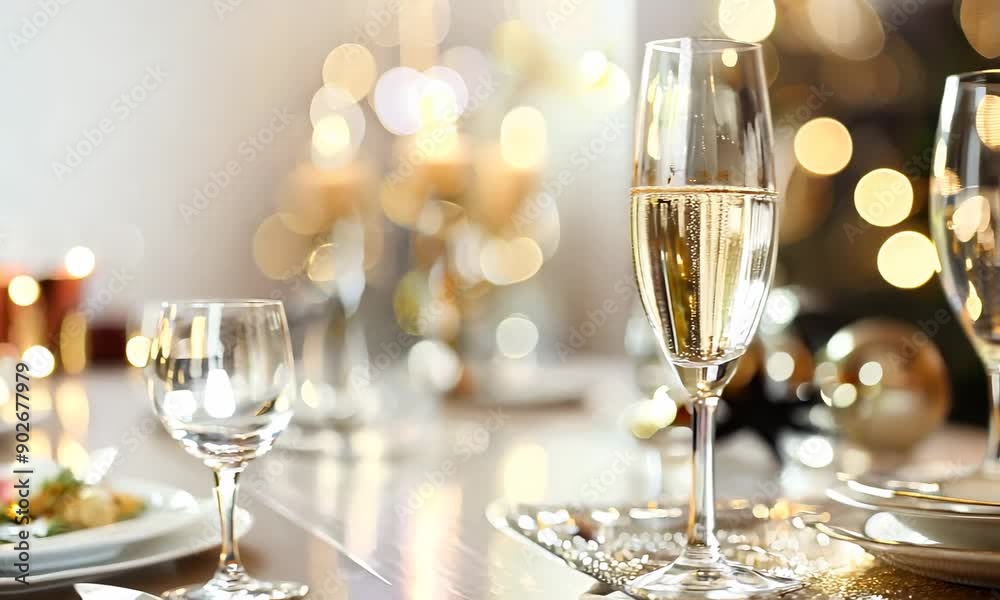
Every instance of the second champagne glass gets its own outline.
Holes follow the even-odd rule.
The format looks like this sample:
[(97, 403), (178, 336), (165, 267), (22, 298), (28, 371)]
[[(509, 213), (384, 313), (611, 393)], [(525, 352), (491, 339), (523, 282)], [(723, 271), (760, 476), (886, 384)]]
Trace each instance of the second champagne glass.
[(681, 38), (647, 43), (638, 102), (631, 210), (631, 234), (635, 272), (644, 309), (663, 352), (692, 397), (694, 444), (686, 549), (672, 564), (634, 580), (630, 589), (646, 597), (736, 599), (783, 593), (802, 587), (798, 581), (777, 577), (724, 559), (715, 532), (714, 420), (719, 398), (756, 331), (771, 282), (777, 248), (777, 211), (772, 158), (772, 134), (766, 81), (760, 46), (727, 40)]
[(151, 340), (150, 359), (146, 367), (149, 392), (156, 412), (167, 431), (188, 452), (214, 471), (221, 523), (222, 543), (218, 567), (212, 579), (205, 584), (168, 591), (163, 597), (178, 600), (295, 599), (304, 597), (309, 588), (299, 583), (260, 581), (249, 576), (241, 563), (234, 535), (238, 481), (249, 461), (268, 452), (291, 419), (296, 390), (289, 333), (283, 306), (279, 301), (260, 300), (164, 302)]
[(941, 282), (951, 306), (983, 362), (991, 380), (991, 398), (988, 445), (981, 470), (984, 475), (995, 478), (1000, 477), (1000, 250), (997, 246), (1000, 234), (1000, 91), (1000, 69), (951, 76), (947, 79), (942, 104), (932, 172), (930, 227), (941, 262)]

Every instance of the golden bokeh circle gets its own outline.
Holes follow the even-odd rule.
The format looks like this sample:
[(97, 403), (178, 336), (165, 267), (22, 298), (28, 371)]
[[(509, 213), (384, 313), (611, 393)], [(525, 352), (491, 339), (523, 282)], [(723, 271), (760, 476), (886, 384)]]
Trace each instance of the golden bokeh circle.
[(992, 150), (1000, 150), (1000, 96), (989, 94), (982, 98), (976, 110), (976, 130), (983, 144)]
[(877, 266), (879, 273), (887, 283), (901, 289), (911, 289), (919, 287), (927, 282), (938, 269), (939, 261), (933, 242), (924, 235), (914, 231), (901, 231), (889, 237), (879, 249), (877, 257)]
[(371, 89), (377, 76), (377, 65), (374, 57), (368, 49), (360, 44), (348, 43), (338, 46), (327, 55), (322, 68), (322, 76), (324, 84), (341, 89), (348, 93), (355, 101), (359, 101), (367, 95)]
[(546, 125), (544, 117), (538, 109), (528, 106), (518, 106), (506, 114), (501, 123), (500, 136), (501, 153), (504, 160), (509, 164), (517, 168), (528, 169), (538, 168), (545, 160), (547, 142)]
[(1000, 56), (1000, 36), (996, 35), (1000, 27), (1000, 4), (995, 0), (962, 0), (959, 15), (960, 25), (971, 46), (981, 55), (991, 59)]
[(909, 216), (913, 206), (914, 193), (910, 180), (900, 172), (890, 168), (880, 168), (870, 172), (859, 180), (854, 193), (854, 201), (857, 212), (867, 222), (880, 227), (889, 227), (899, 223)]
[(291, 231), (279, 214), (273, 214), (265, 219), (258, 227), (253, 238), (253, 255), (255, 262), (262, 273), (270, 279), (285, 280), (301, 272), (312, 248), (311, 238)]
[(718, 20), (721, 30), (731, 39), (744, 42), (760, 42), (769, 36), (775, 28), (777, 11), (774, 0), (720, 0), (718, 10)]
[(14, 277), (9, 281), (7, 288), (9, 298), (15, 304), (21, 306), (30, 306), (39, 298), (41, 290), (39, 283), (34, 278), (29, 275), (22, 274)]
[(833, 175), (845, 169), (853, 154), (853, 143), (850, 133), (844, 125), (835, 119), (827, 117), (820, 117), (807, 122), (796, 132), (793, 145), (796, 158), (801, 166), (816, 175)]

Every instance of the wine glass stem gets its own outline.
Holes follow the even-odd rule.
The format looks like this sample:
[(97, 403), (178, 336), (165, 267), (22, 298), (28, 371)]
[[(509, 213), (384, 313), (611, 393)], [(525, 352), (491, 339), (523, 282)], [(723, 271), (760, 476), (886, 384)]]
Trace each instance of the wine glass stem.
[(989, 431), (986, 454), (984, 459), (983, 470), (987, 473), (993, 475), (1000, 475), (1000, 368), (990, 368), (991, 398), (988, 431)]
[(715, 535), (714, 451), (715, 421), (715, 413), (718, 403), (718, 397), (710, 396), (694, 399), (693, 404), (693, 445), (691, 490), (685, 555), (687, 559), (702, 562), (715, 562), (721, 559), (718, 540)]
[(226, 581), (234, 581), (245, 575), (235, 538), (235, 515), (239, 478), (244, 466), (227, 466), (214, 469), (215, 483), (215, 492), (220, 515), (222, 541), (216, 578)]

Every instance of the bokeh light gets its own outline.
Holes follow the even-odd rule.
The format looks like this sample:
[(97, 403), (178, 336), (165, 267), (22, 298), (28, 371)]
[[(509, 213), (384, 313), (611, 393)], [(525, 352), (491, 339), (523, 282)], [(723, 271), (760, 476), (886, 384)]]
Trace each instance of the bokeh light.
[(582, 82), (588, 86), (593, 86), (603, 79), (608, 69), (609, 63), (605, 54), (598, 50), (589, 50), (582, 55), (578, 62), (578, 69)]
[(44, 378), (51, 374), (55, 368), (55, 358), (52, 352), (48, 348), (38, 345), (34, 345), (26, 349), (22, 355), (22, 360), (28, 365), (30, 376), (38, 378)]
[(969, 285), (969, 293), (965, 302), (965, 308), (968, 315), (971, 320), (974, 321), (978, 320), (982, 313), (983, 303), (974, 286), (970, 280)]
[(883, 376), (883, 367), (878, 361), (868, 361), (861, 366), (858, 371), (858, 379), (861, 384), (868, 386), (874, 386), (880, 383)]
[(317, 164), (327, 168), (337, 166), (343, 162), (350, 156), (351, 142), (351, 132), (347, 121), (339, 114), (334, 114), (323, 118), (317, 123), (313, 131), (312, 140), (313, 161)]
[[(366, 131), (366, 120), (363, 112), (350, 95), (342, 89), (326, 85), (318, 90), (314, 95), (310, 105), (310, 120), (314, 128), (321, 130), (319, 134), (320, 144), (316, 146), (317, 138), (314, 134), (313, 156), (322, 162), (332, 157), (331, 151), (344, 145), (342, 140), (347, 140), (352, 152), (341, 151), (334, 156), (339, 159), (348, 157), (359, 149), (364, 139)], [(347, 132), (343, 133), (345, 124)]]
[(810, 23), (815, 34), (826, 49), (840, 57), (854, 61), (866, 60), (877, 56), (883, 49), (886, 39), (884, 28), (877, 12), (866, 0), (838, 0), (834, 2), (827, 0), (809, 0), (807, 10)]
[(910, 214), (913, 204), (913, 189), (910, 180), (900, 172), (889, 168), (880, 168), (870, 172), (860, 179), (855, 189), (854, 200), (858, 214), (866, 221), (876, 226), (887, 227), (900, 223)]
[(718, 18), (721, 29), (727, 36), (735, 40), (745, 42), (760, 42), (771, 34), (775, 25), (777, 12), (774, 0), (720, 0), (718, 10)]
[(631, 95), (631, 81), (627, 73), (619, 66), (615, 64), (611, 64), (608, 68), (605, 78), (609, 101), (612, 106), (622, 106), (628, 101)]
[(496, 345), (501, 354), (506, 358), (517, 359), (527, 356), (534, 351), (539, 340), (539, 332), (537, 326), (527, 317), (520, 315), (512, 315), (501, 321), (496, 330)]
[(399, 33), (400, 45), (405, 49), (423, 49), (432, 48), (440, 44), (447, 36), (451, 23), (451, 9), (450, 0), (409, 0), (397, 2), (399, 18)]
[(8, 284), (8, 296), (13, 303), (20, 306), (28, 306), (34, 303), (40, 297), (40, 284), (31, 276), (22, 274), (12, 278)]
[(266, 277), (277, 280), (287, 279), (301, 272), (312, 247), (311, 237), (298, 234), (288, 228), (284, 220), (279, 215), (275, 214), (268, 217), (258, 226), (253, 239), (253, 256), (258, 267)]
[(526, 73), (531, 72), (541, 67), (541, 60), (544, 55), (544, 50), (537, 34), (533, 31), (522, 21), (516, 19), (502, 23), (494, 30), (493, 39), (493, 46), (495, 55), (499, 63), (510, 71)]
[(132, 366), (140, 368), (145, 367), (149, 359), (150, 355), (151, 340), (147, 336), (137, 335), (128, 339), (125, 348), (126, 359)]
[(1000, 150), (1000, 96), (988, 94), (983, 97), (978, 106), (976, 113), (976, 129), (978, 134), (984, 145), (993, 150)]
[(68, 273), (75, 278), (83, 278), (88, 276), (94, 271), (96, 264), (96, 258), (94, 252), (89, 248), (82, 246), (76, 246), (68, 250), (64, 258), (64, 265)]
[(961, 0), (959, 18), (962, 29), (971, 46), (981, 55), (991, 59), (1000, 56), (1000, 36), (996, 35), (1000, 27), (1000, 4), (995, 0)]
[(990, 227), (991, 215), (989, 202), (984, 196), (976, 195), (964, 200), (959, 204), (952, 215), (950, 226), (954, 231), (957, 239), (963, 242), (969, 242), (978, 232), (984, 232)]
[(408, 67), (396, 67), (385, 72), (377, 81), (373, 96), (373, 107), (380, 121), (387, 130), (398, 135), (412, 135), (420, 129), (421, 122), (420, 105), (421, 89), (428, 79), (423, 73)]
[(724, 65), (728, 67), (735, 67), (738, 62), (738, 54), (734, 49), (728, 48), (723, 51), (721, 56), (721, 60)]
[(469, 90), (462, 76), (455, 70), (446, 66), (434, 65), (423, 72), (430, 80), (422, 92), (422, 96), (428, 96), (427, 88), (432, 84), (442, 84), (449, 89), (449, 93), (445, 96), (448, 100), (448, 112), (443, 119), (453, 123), (467, 109), (469, 102)]
[(347, 43), (339, 46), (329, 53), (324, 62), (322, 69), (323, 84), (343, 90), (351, 96), (356, 103), (367, 95), (371, 89), (377, 74), (377, 70), (375, 58), (365, 46), (354, 43)]
[(793, 145), (796, 159), (804, 168), (817, 175), (833, 175), (844, 169), (851, 159), (853, 152), (853, 141), (846, 127), (837, 120), (826, 117), (820, 117), (807, 122), (796, 132)]
[(524, 237), (520, 237), (509, 241), (501, 239), (491, 239), (483, 245), (480, 255), (480, 268), (485, 279), (496, 285), (507, 285), (530, 279), (541, 267), (544, 261), (542, 250), (534, 239)]
[(501, 153), (504, 160), (512, 166), (524, 169), (537, 169), (544, 161), (547, 150), (547, 142), (546, 123), (544, 117), (537, 109), (527, 106), (519, 106), (508, 112), (501, 123), (500, 134)]
[(765, 369), (768, 376), (773, 380), (779, 382), (786, 381), (791, 377), (795, 370), (795, 362), (793, 357), (787, 352), (779, 351), (769, 355), (765, 364)]
[(677, 403), (670, 397), (668, 387), (664, 385), (657, 388), (651, 398), (639, 402), (634, 409), (630, 429), (633, 435), (640, 439), (649, 439), (659, 431), (671, 425), (677, 417)]
[[(461, 76), (469, 93), (474, 94), (492, 80), (490, 63), (486, 56), (478, 49), (467, 46), (457, 46), (448, 49), (441, 55), (440, 60), (442, 65), (451, 69)], [(477, 98), (477, 105), (483, 99)], [(469, 110), (477, 108), (470, 105)]]
[(435, 340), (422, 340), (414, 345), (410, 350), (407, 359), (408, 370), (415, 381), (425, 382), (432, 390), (439, 392), (446, 392), (454, 388), (459, 382), (462, 372), (461, 362), (454, 350), (442, 342)]
[(925, 235), (914, 231), (902, 231), (894, 234), (885, 241), (879, 250), (877, 257), (877, 267), (880, 274), (886, 282), (898, 288), (907, 289), (917, 288), (927, 282), (939, 268), (939, 261), (934, 245)]

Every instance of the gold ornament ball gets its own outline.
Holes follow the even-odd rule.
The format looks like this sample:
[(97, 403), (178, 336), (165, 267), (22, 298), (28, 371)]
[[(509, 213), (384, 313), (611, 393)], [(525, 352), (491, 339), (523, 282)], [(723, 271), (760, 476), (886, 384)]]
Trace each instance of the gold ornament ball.
[(870, 451), (907, 451), (926, 438), (943, 421), (950, 407), (950, 389), (947, 371), (942, 356), (928, 333), (905, 323), (886, 319), (863, 319), (836, 332), (816, 356), (814, 380), (823, 400), (831, 409), (837, 426), (847, 439)]

